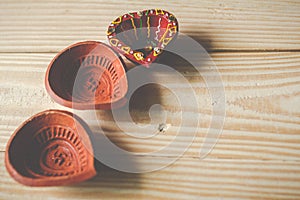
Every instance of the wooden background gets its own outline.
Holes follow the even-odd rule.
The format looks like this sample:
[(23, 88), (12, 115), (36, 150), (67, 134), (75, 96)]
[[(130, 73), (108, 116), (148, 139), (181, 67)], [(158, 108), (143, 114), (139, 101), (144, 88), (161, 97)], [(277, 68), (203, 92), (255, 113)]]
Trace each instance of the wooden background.
[[(218, 1), (203, 0), (183, 1), (168, 1), (154, 0), (150, 2), (142, 1), (73, 1), (49, 0), (44, 2), (28, 1), (1, 0), (0, 5), (0, 158), (0, 199), (102, 199), (107, 198), (118, 199), (139, 198), (172, 199), (221, 199), (225, 198), (268, 199), (300, 199), (300, 35), (300, 1), (294, 0), (240, 1), (236, 0)], [(199, 111), (203, 117), (195, 140), (185, 154), (177, 162), (159, 171), (142, 174), (130, 174), (119, 172), (104, 166), (100, 167), (98, 176), (93, 179), (75, 186), (31, 188), (16, 183), (8, 174), (4, 165), (4, 155), (6, 143), (13, 132), (21, 123), (35, 113), (52, 108), (67, 109), (53, 102), (45, 90), (43, 81), (47, 65), (59, 50), (75, 42), (86, 40), (106, 41), (105, 31), (109, 23), (118, 16), (130, 11), (135, 11), (149, 8), (161, 8), (172, 12), (179, 20), (181, 32), (193, 37), (207, 49), (220, 72), (225, 89), (226, 101), (226, 115), (224, 129), (216, 146), (204, 160), (198, 159), (198, 153), (209, 127), (211, 116), (211, 105), (208, 93), (205, 88), (196, 88), (196, 93), (199, 97)], [(99, 111), (101, 121), (110, 131), (108, 137), (122, 148), (135, 152), (146, 152), (153, 151), (171, 141), (178, 127), (178, 116), (174, 114), (180, 108), (168, 90), (161, 88), (157, 88), (161, 104), (166, 108), (171, 126), (165, 133), (159, 134), (151, 140), (140, 140), (126, 136), (115, 127), (110, 112)], [(203, 79), (179, 63), (176, 67), (194, 85), (203, 84)], [(148, 113), (138, 108), (131, 114), (137, 123), (149, 123)], [(171, 76), (155, 74), (156, 78), (165, 80), (173, 86), (174, 91), (182, 89)], [(159, 165), (159, 158), (145, 157), (139, 165)], [(144, 88), (144, 94), (154, 101), (150, 89)], [(187, 134), (195, 127), (184, 127)], [(203, 64), (203, 73), (210, 66)], [(186, 138), (176, 138), (184, 143)]]

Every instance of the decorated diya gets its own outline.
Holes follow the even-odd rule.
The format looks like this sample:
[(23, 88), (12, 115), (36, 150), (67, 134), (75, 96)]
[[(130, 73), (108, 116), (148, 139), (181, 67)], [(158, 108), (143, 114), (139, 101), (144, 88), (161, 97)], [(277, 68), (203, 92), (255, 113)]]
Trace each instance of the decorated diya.
[(156, 60), (158, 56), (162, 53), (165, 47), (177, 36), (178, 32), (178, 21), (174, 15), (164, 10), (158, 9), (152, 9), (148, 10), (145, 10), (138, 12), (129, 13), (119, 17), (112, 22), (109, 26), (107, 31), (107, 35), (110, 45), (116, 50), (122, 54), (128, 59), (138, 64), (144, 65), (145, 67), (149, 67), (150, 64)]
[(123, 105), (127, 101), (123, 98), (128, 90), (126, 75), (125, 66), (122, 60), (117, 53), (115, 53), (111, 47), (103, 43), (94, 41), (78, 42), (70, 46), (61, 51), (51, 62), (48, 67), (46, 74), (45, 81), (46, 88), (51, 97), (58, 103), (71, 108), (80, 109), (109, 109)]
[(89, 130), (87, 126), (81, 119), (69, 112), (56, 110), (48, 110), (35, 115), (26, 121), (14, 132), (7, 145), (5, 156), (5, 161), (6, 167), (10, 175), (17, 181), (25, 185), (32, 186), (54, 186), (71, 184), (83, 181), (92, 177), (97, 174), (94, 167), (93, 149), (88, 134)]

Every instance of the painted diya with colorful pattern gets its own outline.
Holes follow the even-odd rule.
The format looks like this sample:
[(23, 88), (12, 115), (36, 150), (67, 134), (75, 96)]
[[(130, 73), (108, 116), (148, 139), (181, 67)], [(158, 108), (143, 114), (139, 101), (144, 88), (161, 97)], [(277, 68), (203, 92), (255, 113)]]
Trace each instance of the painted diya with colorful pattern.
[(48, 110), (35, 115), (23, 123), (14, 133), (8, 142), (5, 154), (5, 161), (6, 167), (10, 175), (17, 181), (25, 185), (32, 186), (54, 186), (72, 184), (86, 180), (96, 175), (94, 165), (93, 148), (88, 134), (90, 131), (86, 124), (78, 117), (69, 112), (56, 110)]
[(159, 9), (151, 9), (138, 12), (129, 13), (119, 17), (110, 24), (107, 31), (107, 35), (109, 42), (113, 48), (130, 60), (138, 64), (144, 65), (145, 67), (149, 67), (150, 64), (156, 60), (158, 56), (162, 53), (165, 47), (177, 36), (178, 32), (178, 21), (174, 15), (166, 11)]
[(127, 82), (125, 66), (122, 60), (116, 52), (109, 46), (103, 43), (94, 41), (87, 41), (74, 44), (66, 48), (56, 55), (49, 65), (46, 73), (45, 82), (46, 88), (51, 97), (58, 103), (71, 108), (80, 109), (109, 109), (119, 107), (125, 104), (126, 100), (124, 97), (127, 92), (128, 87)]

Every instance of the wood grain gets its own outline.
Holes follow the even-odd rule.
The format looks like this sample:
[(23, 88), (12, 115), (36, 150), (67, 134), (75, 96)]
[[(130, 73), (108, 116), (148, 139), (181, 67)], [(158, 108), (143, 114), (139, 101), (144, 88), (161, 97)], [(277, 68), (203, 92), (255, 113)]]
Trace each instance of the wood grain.
[(225, 2), (220, 0), (216, 1), (205, 0), (200, 2), (196, 0), (189, 1), (188, 3), (183, 1), (163, 2), (159, 0), (154, 0), (146, 4), (142, 1), (122, 1), (121, 6), (119, 1), (98, 1), (94, 0), (90, 1), (68, 1), (50, 0), (46, 3), (32, 0), (21, 1), (13, 1), (9, 0), (0, 2), (0, 7), (2, 11), (0, 14), (0, 39), (1, 52), (55, 52), (76, 41), (89, 40), (99, 40), (106, 41), (105, 33), (109, 23), (117, 17), (129, 11), (135, 11), (144, 9), (159, 8), (165, 9), (175, 14), (179, 20), (181, 32), (192, 36), (208, 47), (209, 51), (218, 50), (300, 50), (300, 2), (296, 0), (278, 0), (274, 2), (273, 0), (261, 1), (257, 0), (253, 1), (244, 1), (230, 0)]
[[(239, 161), (216, 159), (218, 160), (202, 160), (190, 158), (183, 158), (177, 161), (173, 164), (165, 168), (155, 172), (140, 174), (131, 174), (119, 172), (104, 166), (98, 167), (99, 175), (93, 179), (78, 185), (65, 187), (49, 187), (33, 188), (20, 185), (10, 178), (5, 169), (3, 162), (4, 153), (0, 151), (0, 192), (0, 199), (7, 199), (43, 199), (47, 198), (56, 199), (121, 199), (142, 199), (197, 199), (202, 198), (207, 199), (218, 198), (231, 199), (235, 198), (242, 199), (297, 199), (300, 194), (300, 175), (299, 162), (295, 161), (253, 161), (249, 160)], [(139, 164), (160, 166), (160, 158), (145, 157)]]
[[(207, 0), (175, 1), (119, 1), (89, 0), (73, 1), (49, 0), (45, 2), (32, 0), (19, 1), (13, 0), (2, 0), (0, 4), (0, 181), (0, 199), (246, 199), (300, 199), (300, 44), (300, 1), (294, 0), (258, 1), (223, 0), (211, 1)], [(111, 111), (98, 111), (94, 112), (73, 110), (59, 105), (50, 98), (44, 87), (44, 76), (48, 64), (58, 51), (75, 42), (86, 40), (106, 41), (106, 28), (112, 20), (126, 12), (160, 7), (174, 13), (179, 21), (181, 34), (176, 45), (195, 66), (177, 56), (166, 54), (161, 61), (182, 75), (188, 84), (183, 84), (176, 75), (162, 70), (144, 75), (145, 79), (161, 83), (161, 85), (147, 85), (136, 91), (130, 100), (130, 115), (133, 122), (126, 115), (125, 109), (119, 109), (120, 124), (116, 124)], [(138, 174), (123, 173), (97, 163), (98, 176), (91, 180), (74, 186), (33, 188), (20, 185), (9, 176), (4, 165), (5, 146), (12, 133), (24, 120), (37, 113), (47, 109), (59, 109), (72, 111), (82, 117), (92, 129), (94, 136), (95, 152), (101, 151), (101, 138), (105, 136), (122, 149), (140, 155), (134, 160), (105, 151), (131, 164), (135, 168), (160, 167), (168, 160), (181, 153), (186, 144), (191, 144), (181, 158), (169, 166), (155, 172)], [(203, 159), (199, 159), (199, 153), (213, 123), (212, 115), (225, 119), (222, 134), (211, 152)], [(214, 87), (221, 82), (208, 78), (215, 77), (214, 66), (218, 69), (224, 88), (225, 98), (225, 117), (221, 112), (213, 113), (213, 109), (221, 103), (217, 98), (212, 98), (205, 82), (209, 79)], [(210, 54), (196, 52), (184, 42), (183, 35), (190, 36), (203, 46)], [(183, 93), (185, 99), (195, 98), (188, 90), (194, 89), (197, 104), (182, 104), (175, 96)], [(201, 116), (198, 127), (190, 120), (182, 127), (182, 112), (191, 119), (196, 115)], [(166, 146), (175, 141), (177, 146), (153, 156), (152, 152)], [(155, 111), (150, 107), (154, 104), (161, 104), (165, 112)], [(169, 127), (164, 131), (159, 132), (159, 126), (164, 121)], [(141, 132), (137, 125), (148, 125), (152, 119), (152, 124)], [(191, 137), (196, 131), (196, 136), (191, 143)], [(124, 126), (130, 135), (124, 133)], [(142, 139), (154, 133), (153, 137)], [(213, 145), (211, 141), (205, 143)]]
[[(300, 116), (299, 101), (300, 97), (299, 84), (300, 68), (299, 64), (300, 56), (299, 52), (280, 52), (276, 53), (212, 53), (212, 59), (218, 68), (223, 81), (226, 98), (226, 114), (223, 132), (217, 144), (208, 157), (213, 158), (287, 160), (299, 160), (300, 152)], [(83, 117), (93, 130), (95, 135), (101, 135), (103, 130), (108, 137), (118, 145), (126, 150), (141, 153), (154, 151), (167, 145), (175, 139), (182, 146), (186, 145), (195, 129), (195, 124), (187, 124), (181, 129), (181, 110), (192, 115), (199, 112), (201, 119), (195, 140), (183, 156), (190, 157), (197, 157), (205, 137), (210, 128), (213, 103), (205, 84), (203, 77), (210, 73), (209, 67), (211, 63), (203, 63), (199, 75), (190, 67), (179, 62), (172, 67), (185, 76), (195, 90), (199, 107), (197, 112), (197, 105), (191, 105), (184, 107), (177, 102), (175, 94), (186, 91), (188, 86), (179, 83), (175, 75), (161, 72), (154, 73), (150, 76), (158, 82), (164, 82), (166, 87), (144, 87), (137, 91), (131, 99), (131, 115), (134, 122), (143, 125), (150, 123), (149, 109), (152, 104), (159, 103), (164, 107), (167, 117), (166, 122), (172, 126), (165, 132), (159, 132), (154, 137), (146, 139), (139, 138), (151, 133), (157, 133), (157, 129), (161, 121), (163, 113), (154, 113), (156, 119), (150, 127), (142, 132), (138, 132), (137, 126), (126, 117), (121, 118), (121, 123), (125, 126), (127, 131), (139, 137), (134, 137), (124, 134), (116, 124), (110, 111), (96, 111), (96, 118), (94, 112), (72, 110), (77, 114)], [(55, 54), (8, 54), (2, 53), (0, 57), (1, 74), (0, 81), (1, 111), (0, 126), (1, 130), (0, 143), (0, 150), (4, 151), (8, 139), (21, 122), (37, 112), (52, 108), (67, 109), (53, 102), (44, 89), (44, 76), (47, 65)], [(171, 153), (180, 153), (180, 148), (174, 148)], [(177, 136), (179, 130), (186, 135)], [(122, 110), (118, 114), (125, 114)]]

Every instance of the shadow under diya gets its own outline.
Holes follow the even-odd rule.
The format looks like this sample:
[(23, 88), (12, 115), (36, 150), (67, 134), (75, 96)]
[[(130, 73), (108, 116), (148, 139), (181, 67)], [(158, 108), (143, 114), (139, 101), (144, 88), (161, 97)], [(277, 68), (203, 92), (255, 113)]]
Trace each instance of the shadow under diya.
[(86, 180), (96, 175), (94, 165), (93, 148), (88, 135), (90, 131), (86, 124), (78, 117), (67, 111), (53, 110), (48, 110), (35, 115), (26, 121), (14, 132), (7, 145), (5, 156), (5, 161), (6, 167), (10, 175), (17, 181), (25, 185), (32, 186), (54, 186), (72, 184)]
[(107, 35), (109, 42), (113, 48), (122, 54), (128, 59), (136, 63), (149, 67), (150, 64), (156, 60), (158, 56), (162, 53), (165, 47), (177, 36), (178, 32), (178, 22), (175, 16), (167, 11), (159, 9), (151, 9), (137, 12), (129, 13), (119, 17), (112, 22), (109, 26), (107, 31)]
[(51, 62), (48, 67), (46, 74), (45, 81), (46, 88), (51, 97), (60, 104), (71, 108), (80, 109), (109, 109), (121, 106), (127, 100), (123, 98), (128, 90), (125, 66), (120, 57), (107, 45), (103, 43), (94, 41), (78, 42), (70, 46), (61, 51)]

